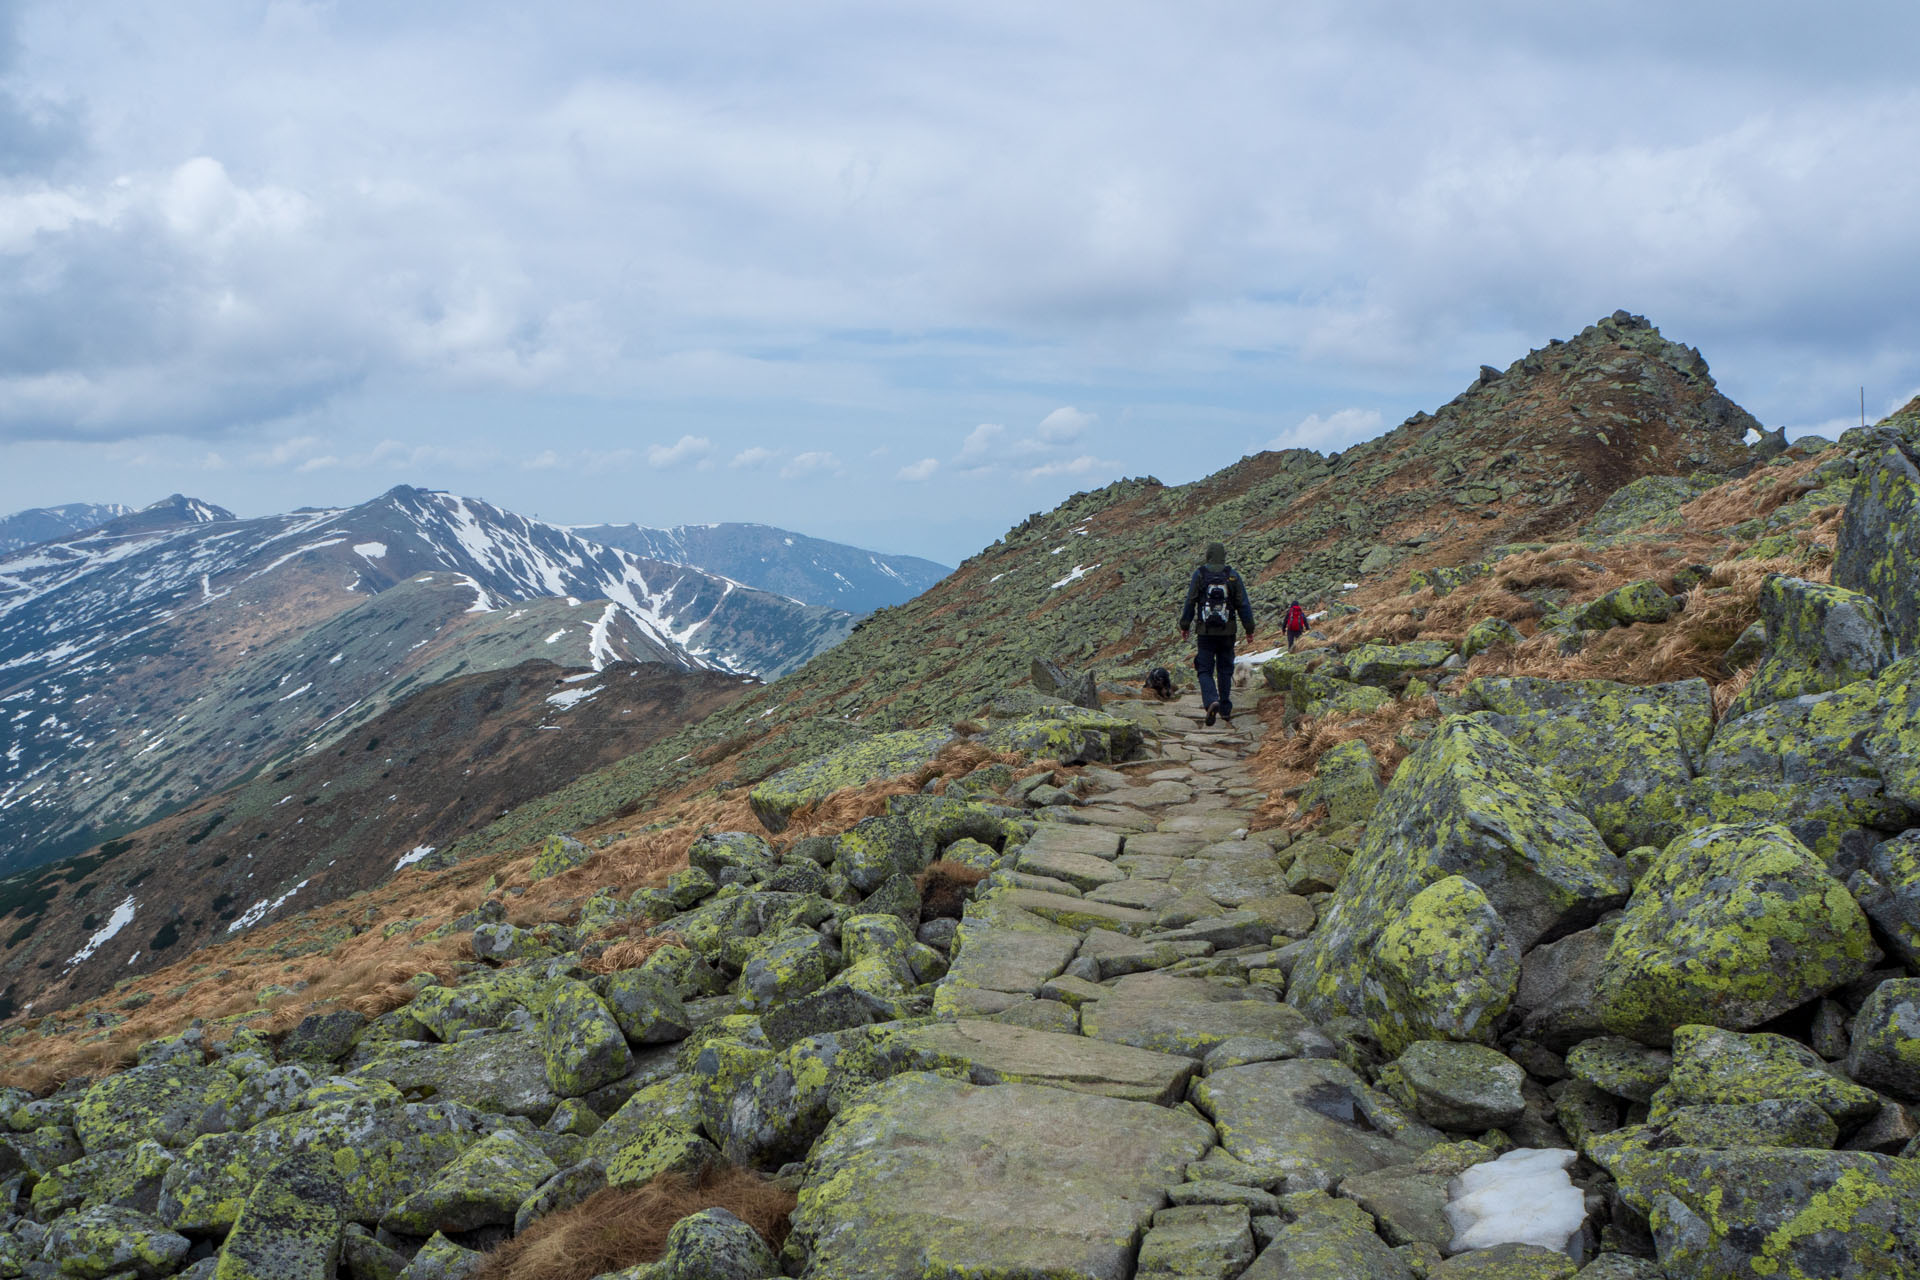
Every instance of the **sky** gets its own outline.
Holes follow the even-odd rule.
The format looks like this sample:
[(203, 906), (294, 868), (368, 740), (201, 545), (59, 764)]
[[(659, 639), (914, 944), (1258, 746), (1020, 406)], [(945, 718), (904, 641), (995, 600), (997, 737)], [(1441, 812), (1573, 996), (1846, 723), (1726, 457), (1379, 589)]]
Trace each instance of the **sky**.
[(81, 500), (142, 505), (179, 490), (247, 515), (365, 501), (399, 482), (453, 490), (560, 523), (754, 521), (954, 564), (1030, 513), (1125, 475), (1184, 483), (1267, 447), (1341, 448), (1442, 403), (1495, 367), (1624, 307), (1704, 352), (1723, 390), (1769, 425), (1830, 434), (1920, 392), (1919, 5), (1625, 0), (1605, 10), (1531, 3), (1022, 2), (592, 3), (0, 0), (0, 511)]

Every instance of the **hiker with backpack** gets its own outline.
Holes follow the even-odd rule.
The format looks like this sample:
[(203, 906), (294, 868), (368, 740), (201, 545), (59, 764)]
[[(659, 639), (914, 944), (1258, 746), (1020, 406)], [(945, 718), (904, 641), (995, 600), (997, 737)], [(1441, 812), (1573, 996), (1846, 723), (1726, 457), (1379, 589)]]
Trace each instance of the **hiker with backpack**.
[(1288, 651), (1292, 651), (1297, 640), (1309, 627), (1309, 620), (1300, 602), (1294, 599), (1289, 605), (1284, 615), (1283, 625), (1287, 638)]
[(1212, 726), (1220, 716), (1232, 721), (1232, 692), (1237, 620), (1250, 638), (1256, 630), (1250, 598), (1240, 575), (1228, 564), (1224, 544), (1215, 541), (1207, 546), (1205, 562), (1192, 573), (1179, 625), (1183, 641), (1197, 629), (1195, 664), (1202, 700), (1206, 707), (1206, 724)]

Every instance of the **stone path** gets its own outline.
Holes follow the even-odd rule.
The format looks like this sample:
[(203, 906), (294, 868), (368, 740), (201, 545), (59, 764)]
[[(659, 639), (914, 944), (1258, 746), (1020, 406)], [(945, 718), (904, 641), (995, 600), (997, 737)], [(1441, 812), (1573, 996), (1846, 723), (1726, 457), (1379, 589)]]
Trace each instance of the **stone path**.
[[(1312, 1241), (1286, 1229), (1275, 1192), (1332, 1188), (1341, 1178), (1409, 1162), (1441, 1136), (1411, 1119), (1334, 1059), (1333, 1045), (1281, 998), (1291, 943), (1315, 927), (1315, 904), (1287, 889), (1291, 855), (1284, 833), (1248, 831), (1262, 796), (1246, 766), (1264, 729), (1249, 709), (1237, 725), (1207, 727), (1196, 699), (1148, 706), (1150, 759), (1086, 772), (1092, 788), (1078, 807), (1052, 810), (1015, 858), (992, 876), (960, 924), (934, 1012), (952, 1020), (911, 1033), (921, 1047), (967, 1063), (972, 1083), (903, 1084), (883, 1091), (830, 1134), (828, 1157), (815, 1159), (795, 1225), (812, 1243), (811, 1276), (917, 1277), (931, 1275), (1237, 1278), (1251, 1263), (1281, 1276)], [(1382, 1276), (1414, 1274), (1383, 1245)], [(858, 1240), (832, 1230), (850, 1218), (862, 1223)]]

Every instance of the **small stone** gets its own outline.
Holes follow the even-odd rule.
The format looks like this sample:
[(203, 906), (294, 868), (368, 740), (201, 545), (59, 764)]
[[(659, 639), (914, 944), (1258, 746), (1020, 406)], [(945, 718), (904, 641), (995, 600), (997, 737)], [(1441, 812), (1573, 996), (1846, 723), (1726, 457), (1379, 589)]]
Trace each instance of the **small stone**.
[(1387, 1092), (1429, 1124), (1454, 1131), (1475, 1132), (1508, 1126), (1526, 1110), (1521, 1088), (1526, 1072), (1498, 1051), (1483, 1045), (1427, 1040), (1411, 1044), (1396, 1061), (1383, 1070), (1379, 1079)]
[(1588, 1040), (1570, 1050), (1566, 1058), (1567, 1069), (1574, 1075), (1617, 1097), (1646, 1103), (1668, 1079), (1672, 1066), (1672, 1055), (1666, 1051), (1642, 1045), (1635, 1041), (1609, 1036)]
[(1163, 1277), (1172, 1280), (1235, 1280), (1253, 1260), (1255, 1252), (1248, 1206), (1237, 1204), (1191, 1204), (1159, 1210), (1141, 1244), (1138, 1265), (1134, 1273), (1136, 1280), (1152, 1280)]

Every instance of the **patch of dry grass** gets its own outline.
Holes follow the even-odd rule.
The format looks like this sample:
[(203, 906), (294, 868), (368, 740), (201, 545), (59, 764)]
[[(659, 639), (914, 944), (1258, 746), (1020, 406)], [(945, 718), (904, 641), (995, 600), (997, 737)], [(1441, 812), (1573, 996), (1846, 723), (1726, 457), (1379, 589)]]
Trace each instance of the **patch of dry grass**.
[(476, 1280), (584, 1280), (641, 1263), (659, 1260), (672, 1226), (683, 1218), (709, 1208), (723, 1208), (751, 1226), (777, 1252), (788, 1233), (796, 1196), (752, 1171), (730, 1166), (710, 1166), (696, 1178), (680, 1173), (664, 1173), (642, 1187), (604, 1189), (576, 1207), (542, 1217), (521, 1234), (488, 1254), (475, 1274)]

